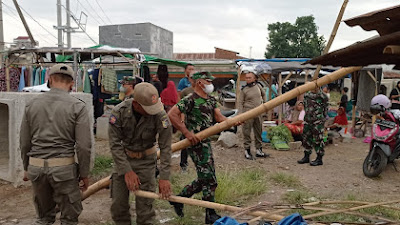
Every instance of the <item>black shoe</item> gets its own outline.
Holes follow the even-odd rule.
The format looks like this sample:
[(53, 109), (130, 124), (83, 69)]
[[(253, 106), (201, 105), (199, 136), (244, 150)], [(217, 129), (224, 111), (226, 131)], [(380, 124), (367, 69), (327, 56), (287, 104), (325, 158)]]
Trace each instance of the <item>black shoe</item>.
[(310, 161), (310, 153), (304, 152), (304, 157), (302, 159), (297, 161), (299, 163), (297, 164), (302, 164), (309, 163)]
[(216, 213), (214, 209), (211, 209), (207, 208), (206, 211), (205, 224), (214, 224), (215, 222), (216, 221), (222, 217)]
[(155, 178), (157, 178), (158, 177), (160, 172), (158, 168), (159, 167), (156, 167)]
[(169, 202), (174, 208), (174, 210), (179, 217), (184, 217), (184, 215), (183, 211), (184, 205), (182, 203), (170, 202)]
[(323, 165), (322, 157), (324, 156), (321, 155), (317, 155), (317, 158), (309, 164), (312, 166), (316, 166)]
[(254, 160), (254, 158), (251, 153), (250, 150), (251, 149), (246, 149), (245, 152), (245, 158), (250, 160)]
[(263, 152), (262, 149), (263, 148), (260, 148), (256, 150), (256, 157), (266, 158), (270, 156), (270, 155)]

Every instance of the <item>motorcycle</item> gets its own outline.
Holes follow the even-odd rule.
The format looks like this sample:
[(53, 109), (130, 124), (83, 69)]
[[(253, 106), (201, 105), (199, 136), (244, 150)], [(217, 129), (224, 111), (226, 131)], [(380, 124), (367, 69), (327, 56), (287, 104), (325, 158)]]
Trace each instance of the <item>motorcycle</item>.
[(364, 161), (363, 166), (363, 172), (365, 176), (370, 177), (376, 177), (384, 170), (388, 163), (392, 163), (397, 171), (397, 169), (394, 160), (399, 158), (400, 152), (400, 129), (398, 121), (395, 117), (391, 111), (387, 110), (382, 107), (378, 106), (371, 106), (371, 111), (375, 114), (381, 114), (381, 119), (376, 120), (372, 127), (372, 140), (370, 144), (370, 149), (368, 154)]
[[(238, 113), (238, 109), (234, 109), (230, 110), (221, 110), (221, 114), (228, 118), (232, 118), (236, 116)], [(225, 131), (229, 131), (235, 133), (237, 132), (237, 126), (234, 126), (230, 128)]]
[(236, 97), (236, 93), (234, 92), (233, 91), (235, 87), (235, 81), (234, 81), (231, 79), (228, 84), (224, 86), (217, 91), (218, 93), (218, 100), (222, 105), (225, 99), (235, 99)]

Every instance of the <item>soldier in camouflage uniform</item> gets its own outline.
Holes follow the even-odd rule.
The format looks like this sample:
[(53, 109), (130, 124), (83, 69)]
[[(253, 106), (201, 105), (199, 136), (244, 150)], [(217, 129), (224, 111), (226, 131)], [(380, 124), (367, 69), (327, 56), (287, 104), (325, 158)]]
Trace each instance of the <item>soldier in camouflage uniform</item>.
[(323, 165), (322, 159), (324, 154), (324, 143), (323, 139), (324, 133), (324, 125), (326, 118), (328, 107), (328, 98), (319, 88), (318, 88), (305, 94), (304, 99), (304, 104), (305, 112), (303, 135), (304, 157), (297, 162), (300, 164), (309, 163), (310, 159), (309, 158), (312, 152), (312, 148), (314, 148), (317, 154), (317, 158), (309, 164), (312, 166), (316, 166)]
[[(210, 127), (216, 122), (221, 122), (227, 119), (225, 118), (217, 107), (217, 102), (215, 98), (209, 95), (214, 88), (211, 82), (214, 78), (209, 72), (201, 72), (191, 75), (194, 82), (194, 93), (188, 95), (175, 105), (169, 112), (169, 116), (172, 123), (192, 144), (187, 150), (195, 165), (197, 173), (197, 178), (190, 184), (184, 187), (178, 196), (189, 197), (201, 191), (203, 192), (203, 200), (213, 202), (215, 201), (215, 191), (217, 187), (217, 181), (215, 173), (214, 161), (209, 138), (200, 141), (194, 134)], [(212, 224), (221, 217), (212, 209), (206, 209), (206, 213), (205, 224)], [(183, 204), (171, 202), (178, 216), (183, 217)], [(181, 114), (185, 114), (185, 121), (181, 121)]]

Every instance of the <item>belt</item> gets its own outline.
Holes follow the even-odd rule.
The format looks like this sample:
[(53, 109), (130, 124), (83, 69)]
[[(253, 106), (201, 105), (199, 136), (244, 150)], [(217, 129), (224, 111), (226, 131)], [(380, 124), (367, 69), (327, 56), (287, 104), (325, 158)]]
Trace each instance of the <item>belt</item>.
[(125, 149), (125, 152), (127, 156), (133, 159), (142, 159), (147, 156), (150, 155), (151, 155), (157, 152), (156, 148), (154, 145), (153, 147), (148, 149), (144, 151), (138, 152), (134, 152), (127, 149)]
[(29, 157), (29, 165), (40, 167), (46, 167), (44, 166), (50, 167), (65, 166), (70, 165), (75, 163), (75, 159), (74, 157), (66, 158), (57, 158), (43, 159), (39, 158)]

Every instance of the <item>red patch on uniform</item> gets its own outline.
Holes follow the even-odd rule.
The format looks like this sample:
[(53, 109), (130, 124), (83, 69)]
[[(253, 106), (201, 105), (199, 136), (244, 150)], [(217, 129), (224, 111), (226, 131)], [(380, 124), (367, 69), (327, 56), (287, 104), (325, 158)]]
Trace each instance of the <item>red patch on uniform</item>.
[(109, 121), (110, 124), (115, 124), (117, 120), (117, 118), (113, 115), (111, 115)]
[(158, 99), (156, 95), (153, 95), (152, 98), (152, 103), (155, 104), (158, 102)]

